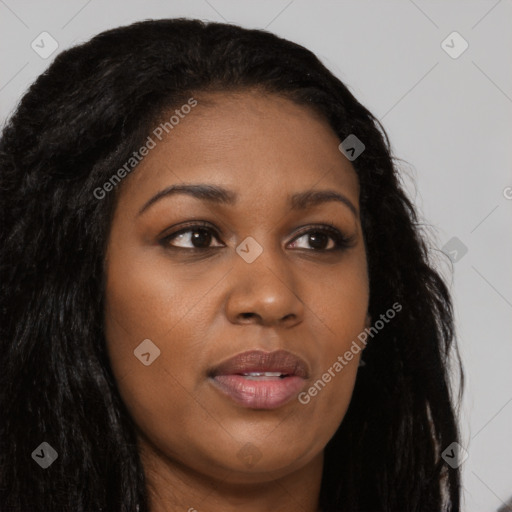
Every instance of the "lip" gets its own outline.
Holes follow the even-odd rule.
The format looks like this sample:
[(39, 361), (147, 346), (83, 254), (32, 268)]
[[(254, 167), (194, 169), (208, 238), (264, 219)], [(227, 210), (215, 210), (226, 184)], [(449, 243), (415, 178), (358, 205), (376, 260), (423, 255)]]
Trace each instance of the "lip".
[[(275, 409), (284, 405), (299, 393), (309, 375), (309, 368), (307, 363), (301, 358), (285, 350), (279, 350), (272, 352), (266, 352), (259, 350), (251, 350), (237, 355), (221, 363), (209, 372), (209, 377), (215, 388), (241, 406), (254, 409)], [(253, 373), (280, 373), (285, 377), (275, 376), (246, 376), (242, 374)]]

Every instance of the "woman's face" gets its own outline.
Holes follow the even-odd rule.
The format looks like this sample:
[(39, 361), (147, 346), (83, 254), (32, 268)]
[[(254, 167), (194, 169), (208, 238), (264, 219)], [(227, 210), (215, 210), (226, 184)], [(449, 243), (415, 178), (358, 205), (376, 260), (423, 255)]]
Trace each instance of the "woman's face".
[[(279, 97), (253, 91), (197, 97), (198, 104), (160, 140), (151, 133), (155, 146), (121, 185), (107, 250), (106, 336), (112, 367), (123, 399), (136, 424), (142, 449), (166, 460), (166, 464), (184, 466), (211, 477), (229, 476), (232, 482), (264, 481), (321, 463), (324, 448), (345, 415), (354, 386), (360, 352), (342, 366), (340, 360), (368, 324), (369, 287), (364, 243), (359, 216), (359, 186), (355, 170), (338, 148), (340, 141), (327, 123), (310, 110)], [(193, 188), (155, 196), (173, 186), (208, 187), (209, 193)], [(352, 241), (340, 245), (336, 232)]]

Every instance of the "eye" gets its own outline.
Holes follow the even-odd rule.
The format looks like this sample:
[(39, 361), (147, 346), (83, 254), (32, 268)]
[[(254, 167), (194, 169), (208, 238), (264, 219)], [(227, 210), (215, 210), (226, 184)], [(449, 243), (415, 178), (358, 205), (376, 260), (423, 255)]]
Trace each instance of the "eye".
[(336, 228), (332, 226), (318, 226), (320, 227), (311, 228), (301, 234), (292, 241), (293, 248), (303, 249), (307, 249), (311, 250), (308, 245), (316, 251), (329, 251), (340, 250), (349, 247), (353, 243), (355, 236), (350, 237), (345, 235)]
[[(327, 252), (345, 249), (351, 246), (355, 239), (355, 235), (350, 237), (345, 235), (332, 225), (323, 225), (316, 227), (310, 227), (295, 237), (289, 245), (293, 249), (303, 249), (312, 250), (315, 252)], [(220, 242), (218, 232), (207, 223), (195, 223), (187, 226), (164, 237), (160, 242), (165, 248), (171, 248), (191, 250), (206, 250), (218, 247), (224, 247), (223, 243), (211, 244), (215, 241)]]
[(164, 237), (160, 242), (165, 246), (169, 246), (176, 248), (205, 250), (214, 247), (223, 247), (222, 243), (221, 245), (211, 246), (212, 241), (219, 240), (217, 232), (213, 228), (206, 224), (194, 224)]

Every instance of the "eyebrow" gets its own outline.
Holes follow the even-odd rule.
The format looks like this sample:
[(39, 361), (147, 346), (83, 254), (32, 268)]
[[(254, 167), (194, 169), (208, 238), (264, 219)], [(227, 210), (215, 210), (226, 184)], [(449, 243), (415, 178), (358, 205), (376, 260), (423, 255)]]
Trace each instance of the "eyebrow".
[[(178, 194), (185, 194), (201, 200), (205, 200), (216, 204), (235, 205), (238, 196), (235, 192), (216, 185), (204, 184), (181, 184), (179, 185), (172, 185), (160, 191), (146, 202), (139, 211), (137, 215), (141, 215), (154, 204), (163, 198)], [(336, 191), (329, 189), (324, 190), (312, 190), (296, 193), (288, 197), (292, 210), (303, 210), (323, 203), (335, 201), (342, 203), (349, 208), (356, 217), (358, 217), (358, 213), (357, 209), (351, 201), (344, 195)]]

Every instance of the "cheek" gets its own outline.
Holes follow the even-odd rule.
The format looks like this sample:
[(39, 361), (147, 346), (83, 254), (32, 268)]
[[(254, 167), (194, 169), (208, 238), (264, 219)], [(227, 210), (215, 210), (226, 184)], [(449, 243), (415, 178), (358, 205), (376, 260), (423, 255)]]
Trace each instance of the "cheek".
[(314, 335), (318, 363), (309, 387), (305, 391), (300, 400), (303, 406), (310, 409), (311, 415), (318, 422), (322, 422), (326, 433), (332, 434), (342, 420), (349, 405), (357, 374), (359, 361), (365, 346), (358, 337), (366, 327), (369, 298), (369, 286), (364, 255), (362, 259), (360, 255), (352, 260), (350, 265), (340, 268), (339, 275), (332, 275), (330, 280), (323, 279), (323, 283), (330, 282), (325, 288), (321, 288), (310, 282), (308, 293), (308, 301), (314, 313), (316, 327)]
[(366, 263), (364, 252), (358, 251), (350, 255), (345, 264), (340, 267), (330, 274), (326, 273), (315, 275), (309, 275), (307, 283), (308, 289), (304, 294), (307, 299), (306, 303), (311, 305), (312, 315), (318, 319), (323, 336), (316, 336), (318, 343), (322, 344), (323, 353), (332, 355), (343, 353), (358, 334), (364, 329), (369, 302), (369, 286)]
[(165, 279), (165, 275), (162, 271), (161, 265), (152, 261), (143, 254), (132, 254), (129, 248), (122, 251), (122, 257), (117, 250), (111, 251), (107, 273), (106, 298), (106, 323), (111, 319), (120, 324), (135, 337), (154, 335), (158, 333), (160, 325), (164, 323), (168, 326), (173, 316), (179, 316), (181, 303), (175, 299), (180, 291), (173, 280)]
[[(171, 264), (168, 258), (163, 254), (157, 254), (155, 247), (141, 248), (126, 246), (119, 250), (113, 243), (114, 248), (109, 251), (105, 304), (105, 322), (107, 339), (113, 346), (121, 339), (128, 339), (131, 345), (138, 343), (147, 338), (161, 340), (171, 337), (176, 338), (175, 333), (191, 322), (191, 315), (196, 322), (199, 315), (197, 311), (204, 307), (204, 298), (219, 279), (217, 273), (203, 273), (200, 280), (188, 269)], [(180, 344), (173, 345), (173, 351), (180, 351)], [(201, 325), (195, 324), (199, 330)]]
[(112, 368), (121, 393), (128, 407), (140, 407), (145, 416), (152, 407), (153, 412), (163, 410), (157, 398), (163, 395), (174, 397), (176, 405), (185, 392), (194, 392), (193, 372), (186, 371), (196, 367), (201, 359), (202, 340), (207, 339), (206, 330), (211, 314), (207, 309), (209, 301), (201, 300), (219, 279), (205, 274), (204, 279), (192, 281), (182, 276), (183, 272), (172, 270), (166, 258), (151, 257), (149, 252), (140, 251), (136, 254), (131, 254), (130, 247), (123, 247), (122, 256), (120, 251), (110, 250), (105, 299), (105, 335)]
[(171, 277), (168, 261), (161, 262), (155, 257), (150, 261), (139, 254), (131, 258), (128, 249), (123, 251), (123, 259), (112, 250), (111, 257), (112, 265), (108, 268), (105, 307), (105, 332), (109, 357), (116, 382), (123, 401), (139, 429), (166, 448), (169, 454), (184, 443), (183, 434), (193, 431), (193, 425), (209, 418), (193, 399), (196, 392), (197, 376), (192, 371), (201, 359), (201, 340), (207, 339), (204, 326), (198, 319), (209, 319), (206, 303), (200, 300), (215, 283), (210, 276), (192, 286), (187, 279), (176, 279), (176, 269)]

